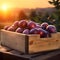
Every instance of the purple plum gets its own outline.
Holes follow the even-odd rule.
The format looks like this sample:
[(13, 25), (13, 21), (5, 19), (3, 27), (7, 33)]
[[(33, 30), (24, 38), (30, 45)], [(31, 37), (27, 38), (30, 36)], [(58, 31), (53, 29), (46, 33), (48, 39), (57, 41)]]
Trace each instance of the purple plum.
[(49, 25), (47, 24), (49, 23), (45, 22), (41, 24), (41, 28), (45, 30), (47, 29), (45, 28)]
[(27, 21), (26, 20), (23, 20), (19, 21), (19, 27), (22, 28), (26, 28), (27, 26)]
[(11, 26), (4, 26), (4, 30), (6, 30)]
[(29, 29), (26, 29), (22, 32), (25, 34), (29, 34), (30, 30), (29, 32)]
[(29, 21), (28, 24), (28, 28), (31, 29), (36, 27), (36, 23), (32, 21)]
[(30, 34), (37, 34), (38, 32), (36, 28), (34, 28), (30, 30)]
[(56, 27), (53, 25), (48, 25), (46, 29), (49, 33), (56, 33), (57, 31)]
[(13, 24), (13, 25), (18, 27), (18, 25), (19, 21), (15, 21)]
[(7, 30), (10, 31), (15, 31), (14, 27), (10, 26)]
[(23, 29), (19, 27), (19, 28), (16, 29), (16, 32), (21, 33), (23, 32)]

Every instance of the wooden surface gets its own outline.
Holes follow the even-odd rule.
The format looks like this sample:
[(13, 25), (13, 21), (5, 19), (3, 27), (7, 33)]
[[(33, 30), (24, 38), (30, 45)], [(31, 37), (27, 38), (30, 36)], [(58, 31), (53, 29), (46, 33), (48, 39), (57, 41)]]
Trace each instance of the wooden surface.
[(29, 54), (31, 55), (22, 54), (22, 53), (8, 48), (3, 46), (0, 46), (0, 59), (3, 58), (2, 60), (60, 60), (60, 50), (59, 49), (57, 50), (49, 51), (43, 52), (36, 54)]
[[(0, 60), (60, 60), (60, 49), (55, 50), (51, 51), (42, 52), (37, 54), (29, 54), (31, 55), (24, 54), (15, 50), (8, 48), (4, 46), (0, 46)], [(58, 38), (60, 39), (60, 35), (59, 37), (60, 34), (58, 34)], [(56, 37), (55, 36), (55, 38), (56, 38)], [(59, 41), (59, 43), (60, 43), (60, 42)], [(59, 45), (60, 47), (60, 44)]]

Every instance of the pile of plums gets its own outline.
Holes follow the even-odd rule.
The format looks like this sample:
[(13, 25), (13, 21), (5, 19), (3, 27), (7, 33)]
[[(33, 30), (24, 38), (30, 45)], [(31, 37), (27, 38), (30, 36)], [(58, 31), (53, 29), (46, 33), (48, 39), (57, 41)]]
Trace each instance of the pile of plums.
[(40, 37), (43, 38), (50, 37), (48, 36), (52, 33), (56, 33), (57, 31), (55, 26), (53, 25), (49, 25), (49, 24), (45, 22), (41, 24), (37, 23), (33, 21), (30, 21), (22, 20), (20, 21), (16, 21), (10, 26), (5, 26), (4, 29), (10, 31), (21, 33), (26, 34), (40, 34)]

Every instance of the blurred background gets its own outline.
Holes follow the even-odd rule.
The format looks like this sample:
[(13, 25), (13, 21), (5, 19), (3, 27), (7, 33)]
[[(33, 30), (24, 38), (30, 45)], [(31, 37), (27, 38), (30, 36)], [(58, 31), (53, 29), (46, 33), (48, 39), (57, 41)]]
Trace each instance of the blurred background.
[(15, 21), (20, 20), (18, 21), (23, 20), (29, 20), (29, 19), (34, 21), (37, 22), (41, 23), (44, 22), (49, 22), (47, 23), (52, 24), (56, 26), (57, 27), (57, 31), (60, 31), (60, 0), (0, 0), (0, 29), (1, 29), (6, 25), (10, 25)]

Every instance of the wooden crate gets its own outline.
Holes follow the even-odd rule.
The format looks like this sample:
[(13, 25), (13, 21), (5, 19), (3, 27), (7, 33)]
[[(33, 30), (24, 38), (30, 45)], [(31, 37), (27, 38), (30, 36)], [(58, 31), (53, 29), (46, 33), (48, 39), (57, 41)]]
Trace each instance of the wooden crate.
[(1, 43), (1, 29), (0, 31), (0, 45)]
[[(35, 53), (44, 51), (48, 51), (56, 49), (59, 49), (60, 47), (60, 33), (56, 33), (52, 34), (52, 37), (48, 38), (40, 38), (40, 35), (36, 34), (27, 35), (25, 34), (19, 33), (8, 31), (2, 29), (1, 32), (1, 41), (2, 45), (3, 45), (16, 50), (22, 52), (26, 54)], [(59, 38), (58, 36), (59, 34)]]

